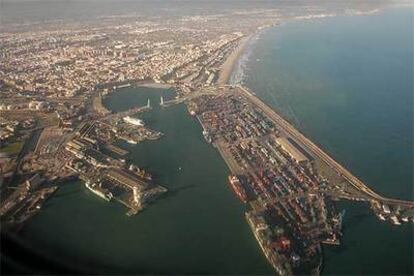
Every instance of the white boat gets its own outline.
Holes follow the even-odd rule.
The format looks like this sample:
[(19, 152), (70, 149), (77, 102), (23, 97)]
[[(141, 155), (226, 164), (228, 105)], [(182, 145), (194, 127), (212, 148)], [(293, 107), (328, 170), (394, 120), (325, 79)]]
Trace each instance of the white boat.
[(378, 218), (383, 221), (385, 221), (386, 220), (384, 216), (382, 214), (378, 214)]
[(127, 116), (123, 118), (124, 121), (130, 124), (138, 126), (144, 126), (144, 122), (140, 119), (128, 116)]
[(394, 215), (395, 216), (391, 216), (391, 222), (395, 225), (401, 225), (401, 224), (396, 216)]
[(137, 144), (137, 142), (133, 140), (127, 140), (128, 143), (133, 144)]
[(96, 195), (107, 201), (109, 201), (111, 200), (113, 196), (111, 192), (107, 191), (106, 191), (96, 184), (97, 183), (93, 183), (91, 184), (88, 180), (85, 184), (86, 187), (92, 192)]
[(389, 206), (385, 204), (382, 205), (382, 206), (384, 213), (389, 214), (391, 212)]
[(212, 141), (211, 137), (208, 132), (209, 131), (203, 130), (203, 135), (205, 139), (208, 143), (211, 143)]

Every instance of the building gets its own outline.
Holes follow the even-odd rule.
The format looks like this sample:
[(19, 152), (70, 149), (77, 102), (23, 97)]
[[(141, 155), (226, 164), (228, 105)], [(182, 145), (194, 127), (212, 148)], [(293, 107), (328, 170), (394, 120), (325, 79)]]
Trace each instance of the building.
[(30, 179), (26, 180), (25, 185), (26, 183), (26, 188), (27, 190), (31, 190), (35, 189), (44, 181), (40, 176), (39, 174), (34, 174)]
[(108, 178), (109, 178), (133, 190), (134, 190), (135, 193), (143, 191), (147, 189), (148, 185), (148, 184), (138, 177), (138, 176), (131, 172), (127, 170), (121, 169), (116, 169), (114, 168), (109, 170), (107, 174)]
[(307, 157), (295, 146), (286, 138), (284, 137), (280, 137), (276, 139), (277, 144), (281, 146), (281, 148), (289, 154), (297, 163), (302, 164), (307, 162), (308, 161), (309, 161)]

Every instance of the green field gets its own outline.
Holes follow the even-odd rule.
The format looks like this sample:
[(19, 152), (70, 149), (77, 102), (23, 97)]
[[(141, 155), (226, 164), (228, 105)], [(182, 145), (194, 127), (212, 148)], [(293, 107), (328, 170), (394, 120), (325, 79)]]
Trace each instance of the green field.
[(15, 143), (11, 143), (4, 147), (0, 149), (1, 154), (2, 153), (6, 153), (10, 155), (16, 155), (21, 151), (23, 144), (23, 142), (13, 142)]

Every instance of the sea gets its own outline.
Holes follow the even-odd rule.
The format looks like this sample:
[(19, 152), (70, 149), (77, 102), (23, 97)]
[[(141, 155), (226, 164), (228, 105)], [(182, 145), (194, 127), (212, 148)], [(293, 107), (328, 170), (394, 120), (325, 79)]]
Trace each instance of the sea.
[[(121, 142), (117, 144), (130, 151), (127, 160), (153, 173), (156, 183), (168, 188), (169, 192), (135, 217), (127, 217), (125, 208), (119, 204), (102, 200), (90, 192), (80, 182), (66, 183), (37, 215), (14, 237), (19, 246), (33, 252), (54, 264), (63, 266), (73, 272), (116, 274), (140, 273), (163, 274), (242, 274), (271, 275), (272, 271), (254, 238), (244, 218), (245, 207), (233, 194), (227, 183), (229, 171), (217, 151), (204, 141), (201, 128), (195, 118), (190, 116), (184, 105), (162, 108), (158, 105), (160, 96), (173, 97), (173, 90), (128, 87), (117, 91), (103, 101), (110, 110), (119, 111), (145, 104), (150, 98), (153, 108), (150, 112), (137, 115), (151, 128), (165, 134), (160, 140), (144, 142), (136, 145)], [(234, 81), (243, 83), (290, 121), (301, 131), (364, 181), (373, 189), (386, 196), (413, 200), (412, 182), (413, 172), (413, 10), (400, 8), (383, 10), (374, 15), (354, 16), (339, 16), (332, 18), (303, 21), (291, 21), (264, 31), (251, 43)], [(388, 274), (413, 275), (413, 227), (409, 225), (396, 226), (378, 220), (363, 203), (343, 202), (338, 206), (345, 211), (343, 244), (338, 247), (324, 247), (325, 258), (322, 275), (361, 274), (383, 275)]]

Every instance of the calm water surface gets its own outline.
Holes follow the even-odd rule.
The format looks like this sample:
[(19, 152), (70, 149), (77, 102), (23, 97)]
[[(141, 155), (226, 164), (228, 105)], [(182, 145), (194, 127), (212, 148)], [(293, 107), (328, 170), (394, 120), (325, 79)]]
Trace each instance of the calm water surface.
[(78, 183), (71, 183), (60, 189), (57, 195), (49, 201), (48, 206), (23, 229), (21, 235), (33, 249), (37, 248), (40, 253), (78, 269), (92, 272), (113, 273), (213, 273), (220, 274), (233, 273), (270, 274), (272, 270), (263, 257), (244, 218), (244, 207), (235, 197), (227, 184), (228, 171), (217, 151), (203, 140), (201, 128), (196, 120), (190, 116), (183, 105), (160, 109), (158, 105), (160, 95), (171, 96), (171, 91), (145, 88), (129, 88), (113, 94), (104, 103), (112, 110), (119, 111), (146, 104), (149, 97), (154, 105), (153, 110), (140, 116), (148, 126), (165, 134), (162, 139), (135, 145), (120, 142), (119, 144), (130, 151), (129, 160), (154, 174), (156, 182), (169, 188), (169, 193), (163, 198), (157, 201), (140, 214), (133, 217), (126, 217), (126, 208), (116, 203), (107, 203), (94, 195)]

